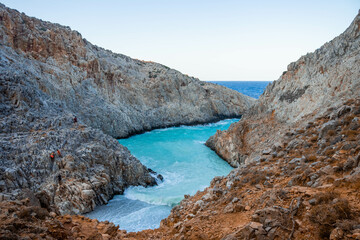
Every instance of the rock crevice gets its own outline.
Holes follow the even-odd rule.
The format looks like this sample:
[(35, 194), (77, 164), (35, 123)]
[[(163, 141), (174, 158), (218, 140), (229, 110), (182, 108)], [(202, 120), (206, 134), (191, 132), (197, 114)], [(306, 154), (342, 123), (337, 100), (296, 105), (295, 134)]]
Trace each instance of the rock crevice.
[(226, 117), (239, 116), (253, 103), (253, 99), (231, 90), (217, 85), (203, 82), (157, 63), (136, 60), (121, 54), (117, 54), (94, 45), (82, 38), (81, 34), (67, 27), (33, 18), (0, 4), (0, 200), (12, 200), (26, 198), (32, 194), (37, 197), (42, 207), (60, 214), (77, 214), (91, 211), (97, 205), (104, 204), (116, 194), (120, 194), (130, 185), (150, 186), (157, 183), (144, 166), (113, 138), (124, 137), (150, 129), (183, 124), (200, 123), (213, 121)]

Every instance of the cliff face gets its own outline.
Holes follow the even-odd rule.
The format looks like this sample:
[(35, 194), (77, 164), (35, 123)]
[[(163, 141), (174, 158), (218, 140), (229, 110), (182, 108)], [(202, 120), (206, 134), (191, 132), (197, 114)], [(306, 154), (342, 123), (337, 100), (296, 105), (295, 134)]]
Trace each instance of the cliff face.
[(0, 10), (0, 53), (3, 72), (11, 66), (16, 70), (16, 74), (22, 73), (28, 76), (26, 80), (34, 84), (53, 99), (61, 102), (62, 106), (77, 115), (79, 120), (89, 126), (100, 129), (104, 132), (116, 138), (125, 137), (134, 133), (161, 127), (183, 124), (202, 123), (218, 120), (222, 118), (239, 116), (252, 104), (253, 99), (237, 92), (218, 85), (203, 82), (157, 63), (136, 60), (120, 54), (116, 54), (93, 45), (81, 37), (79, 33), (63, 26), (42, 21), (38, 19), (29, 17), (14, 10), (9, 9), (1, 5)]
[(275, 81), (267, 87), (264, 93), (246, 116), (227, 131), (219, 132), (208, 140), (207, 145), (213, 149), (222, 157), (234, 166), (238, 166), (252, 160), (254, 155), (262, 151), (268, 152), (272, 146), (280, 144), (282, 134), (292, 128), (302, 126), (324, 113), (328, 108), (341, 106), (345, 100), (359, 96), (360, 90), (360, 57), (359, 53), (360, 39), (360, 15), (358, 15), (345, 32), (312, 53), (303, 56), (296, 62), (289, 64), (288, 71), (284, 72), (279, 80)]
[[(37, 81), (24, 81), (37, 76), (20, 70), (15, 63), (1, 73), (1, 129), (5, 129), (7, 133), (1, 135), (1, 145), (2, 163), (9, 167), (0, 167), (0, 189), (13, 189), (12, 194), (24, 194), (25, 200), (12, 202), (6, 201), (0, 202), (0, 236), (13, 239), (29, 237), (33, 238), (62, 239), (82, 238), (95, 239), (225, 239), (327, 239), (336, 240), (360, 238), (360, 206), (358, 190), (360, 186), (360, 135), (359, 42), (360, 15), (344, 33), (315, 52), (302, 57), (298, 62), (289, 65), (289, 70), (277, 81), (268, 87), (257, 104), (250, 109), (246, 116), (227, 131), (219, 132), (206, 143), (233, 165), (238, 167), (227, 176), (214, 178), (210, 187), (192, 196), (188, 196), (177, 206), (172, 209), (170, 216), (162, 221), (159, 229), (128, 233), (107, 222), (100, 222), (80, 216), (61, 216), (47, 211), (54, 209), (47, 206), (61, 203), (63, 199), (75, 205), (72, 209), (79, 209), (79, 203), (85, 202), (87, 207), (91, 203), (87, 198), (99, 201), (111, 191), (120, 191), (125, 179), (132, 184), (153, 184), (153, 180), (142, 165), (127, 171), (131, 164), (139, 164), (115, 141), (101, 132), (72, 122), (73, 114), (42, 90)], [(33, 178), (47, 182), (40, 186), (35, 198), (31, 191), (16, 191), (28, 184), (32, 190), (31, 182)], [(57, 157), (52, 164), (47, 155), (49, 149), (55, 149), (59, 146), (64, 149), (63, 154), (67, 158)], [(62, 181), (53, 181), (54, 173), (62, 175)], [(1, 60), (1, 66), (12, 60), (8, 57)], [(1, 194), (2, 199), (13, 196)]]
[[(106, 203), (115, 194), (120, 194), (128, 185), (152, 185), (156, 184), (155, 180), (144, 166), (114, 139), (98, 130), (73, 122), (73, 114), (60, 107), (61, 103), (53, 100), (32, 83), (25, 80), (30, 75), (16, 74), (17, 69), (7, 68), (5, 73), (0, 68), (0, 91), (1, 95), (0, 114), (0, 201), (20, 199), (31, 197), (37, 198), (42, 207), (60, 213), (82, 213), (90, 211), (97, 205)], [(49, 157), (54, 151), (54, 158)]]
[[(253, 99), (220, 86), (201, 82), (160, 64), (135, 60), (120, 54), (116, 54), (93, 45), (81, 37), (79, 33), (67, 27), (33, 18), (0, 4), (0, 173), (0, 200), (11, 200), (34, 197), (43, 208), (62, 214), (69, 213), (76, 214), (90, 211), (97, 205), (106, 203), (115, 194), (120, 194), (128, 185), (153, 185), (157, 183), (147, 169), (112, 137), (125, 137), (131, 134), (154, 128), (211, 121), (226, 117), (238, 116), (253, 103)], [(50, 158), (51, 152), (55, 152), (55, 158)], [(73, 123), (75, 115), (79, 122)], [(59, 148), (61, 155), (56, 154)]]
[(128, 233), (112, 223), (99, 221), (80, 216), (58, 216), (45, 210), (30, 198), (21, 202), (0, 202), (0, 236), (15, 239), (26, 236), (33, 238), (62, 239), (74, 239), (78, 238), (91, 239), (189, 239), (193, 240), (204, 239), (218, 240), (257, 239), (296, 239), (305, 240), (309, 239), (354, 240), (360, 238), (360, 204), (358, 191), (360, 184), (360, 98), (349, 100), (342, 106), (327, 111), (315, 121), (302, 128), (296, 129), (293, 134), (284, 136), (284, 144), (275, 150), (276, 154), (266, 155), (257, 161), (235, 169), (227, 177), (217, 177), (212, 180), (210, 187), (192, 196), (188, 196), (172, 209), (170, 216), (162, 221), (159, 229)]

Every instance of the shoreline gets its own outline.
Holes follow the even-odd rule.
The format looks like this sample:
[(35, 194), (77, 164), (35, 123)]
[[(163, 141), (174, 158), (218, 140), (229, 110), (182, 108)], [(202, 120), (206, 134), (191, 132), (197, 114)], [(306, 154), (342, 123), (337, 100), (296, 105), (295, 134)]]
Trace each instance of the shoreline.
[[(240, 120), (237, 118), (228, 118), (226, 117), (222, 119), (217, 121), (207, 122), (199, 124), (186, 125), (182, 124), (178, 126), (174, 127), (164, 128), (158, 128), (161, 129), (175, 129), (183, 127), (193, 127), (197, 129), (197, 127), (207, 129), (213, 132), (221, 129), (226, 130), (232, 124)], [(91, 216), (92, 212), (96, 211), (95, 207), (92, 211), (82, 214), (92, 219), (96, 219), (99, 221), (108, 221), (113, 223), (116, 225), (122, 226), (122, 220), (123, 216), (109, 216), (104, 218), (104, 216), (107, 216), (109, 210), (105, 210), (107, 209), (100, 206), (96, 206), (100, 208), (99, 212), (99, 208), (95, 215)], [(196, 184), (193, 186), (198, 186), (195, 191), (191, 193), (186, 192), (181, 195), (181, 198), (176, 204), (168, 205), (170, 211), (168, 215), (164, 216), (158, 221), (154, 221), (155, 224), (159, 224), (162, 220), (167, 218), (171, 212), (173, 208), (180, 204), (181, 200), (182, 200), (188, 196), (193, 197), (198, 191), (202, 191), (201, 189), (202, 184), (198, 185)], [(215, 174), (210, 178), (206, 180), (208, 188), (211, 181), (219, 175), (225, 176), (234, 169), (233, 167), (217, 154), (215, 153), (218, 162), (224, 162), (220, 164), (226, 164), (229, 169), (227, 173), (223, 173), (219, 172)], [(103, 205), (108, 205), (110, 201), (118, 196), (125, 197), (125, 191), (131, 186), (129, 186), (120, 194), (116, 194), (109, 199), (109, 202)], [(210, 152), (214, 152), (212, 149), (205, 145), (205, 142), (208, 136), (200, 138), (204, 140), (201, 144), (201, 150), (204, 145), (206, 149)], [(156, 193), (156, 189), (143, 190), (148, 193), (145, 195), (153, 196), (152, 194)], [(216, 124), (227, 120), (233, 120), (229, 122), (225, 122), (226, 128), (224, 128), (224, 124), (218, 125)], [(175, 169), (169, 170), (182, 175), (181, 171)], [(201, 160), (205, 157), (209, 162), (212, 158), (203, 156), (204, 157), (198, 161), (207, 161), (205, 160)], [(120, 207), (119, 203), (113, 203), (112, 207)], [(182, 134), (176, 136), (176, 139), (181, 139)], [(145, 203), (152, 204), (155, 206), (159, 205), (145, 201)], [(141, 229), (132, 232), (139, 232), (147, 229)], [(191, 141), (198, 139), (198, 137), (194, 136)], [(134, 198), (129, 200), (134, 200), (143, 201), (143, 200)], [(157, 128), (146, 132), (151, 132), (157, 130)], [(151, 166), (152, 169), (157, 170), (155, 166)], [(129, 149), (130, 153), (134, 155), (134, 152)], [(156, 187), (154, 186), (147, 186), (144, 188), (152, 187)], [(128, 145), (123, 145), (121, 142), (119, 143), (125, 147)], [(155, 227), (151, 229), (156, 229), (160, 226)], [(191, 166), (191, 163), (187, 163), (187, 165)], [(148, 166), (142, 162), (146, 167)], [(166, 194), (163, 196), (166, 198)], [(133, 149), (135, 152), (137, 150)], [(163, 172), (167, 170), (163, 170)], [(136, 144), (133, 145), (136, 146)], [(196, 149), (193, 150), (196, 151)]]
[(232, 119), (238, 119), (240, 120), (244, 114), (239, 115), (235, 114), (237, 115), (233, 115), (227, 116), (229, 115), (224, 115), (209, 121), (197, 121), (191, 122), (187, 124), (180, 123), (178, 124), (172, 124), (159, 127), (155, 127), (150, 129), (146, 129), (144, 130), (131, 132), (130, 134), (125, 137), (113, 137), (117, 140), (123, 139), (127, 139), (133, 136), (138, 135), (155, 130), (162, 129), (170, 128), (175, 127), (188, 126), (192, 126), (210, 124), (215, 123), (223, 120)]

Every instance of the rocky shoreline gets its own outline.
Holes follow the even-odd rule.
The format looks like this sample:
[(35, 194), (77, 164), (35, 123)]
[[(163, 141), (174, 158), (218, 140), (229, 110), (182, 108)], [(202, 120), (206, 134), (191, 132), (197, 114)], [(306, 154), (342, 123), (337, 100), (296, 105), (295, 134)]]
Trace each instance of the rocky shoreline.
[(230, 119), (240, 119), (244, 116), (241, 114), (239, 115), (234, 115), (218, 116), (211, 120), (205, 122), (203, 121), (197, 121), (184, 124), (178, 124), (165, 126), (154, 128), (153, 128), (146, 130), (142, 130), (137, 132), (133, 132), (128, 135), (124, 137), (118, 138), (116, 139), (124, 139), (132, 137), (132, 136), (141, 134), (155, 130), (160, 129), (170, 128), (174, 127), (189, 126), (193, 126), (209, 124), (215, 123), (223, 120)]
[(360, 58), (358, 51), (360, 45), (359, 30), (360, 17), (358, 14), (348, 28), (340, 35), (331, 41), (325, 44), (314, 52), (302, 56), (299, 60), (288, 65), (288, 71), (284, 72), (280, 78), (269, 85), (264, 92), (239, 123), (233, 124), (227, 131), (219, 132), (208, 140), (206, 144), (232, 165), (236, 167), (254, 160), (258, 154), (268, 151), (274, 143), (281, 144), (282, 136), (286, 131), (300, 127), (304, 127), (307, 123), (315, 120), (318, 116), (322, 116), (327, 109), (340, 107), (349, 99), (358, 97), (360, 90), (360, 75), (359, 66)]
[[(271, 84), (257, 102), (232, 91), (196, 80), (159, 64), (134, 60), (91, 45), (78, 34), (68, 28), (31, 18), (0, 5), (1, 34), (5, 37), (0, 39), (1, 145), (0, 188), (1, 192), (0, 211), (0, 236), (6, 239), (32, 238), (45, 239), (298, 239), (360, 239), (360, 203), (358, 193), (360, 178), (360, 54), (360, 13), (344, 33), (315, 51), (290, 64), (279, 80)], [(177, 125), (180, 118), (185, 123), (208, 120), (222, 115), (229, 116), (245, 113), (244, 117), (225, 131), (218, 131), (206, 144), (236, 168), (226, 177), (213, 179), (210, 187), (192, 196), (186, 196), (179, 205), (173, 208), (169, 217), (162, 220), (160, 228), (130, 234), (111, 223), (65, 214), (87, 212), (93, 205), (105, 203), (114, 193), (120, 193), (128, 185), (151, 185), (155, 182), (146, 168), (112, 137), (124, 137), (131, 133), (169, 124)], [(56, 162), (49, 158), (49, 154), (60, 147), (64, 157)], [(79, 119), (79, 123), (72, 122), (75, 112)]]
[(0, 176), (0, 201), (20, 200), (28, 198), (37, 199), (37, 203), (48, 211), (57, 214), (79, 214), (89, 212), (97, 205), (105, 204), (116, 194), (121, 194), (126, 187), (133, 185), (151, 186), (157, 183), (147, 168), (140, 163), (126, 148), (120, 145), (116, 139), (156, 128), (187, 124), (211, 122), (226, 117), (239, 116), (254, 103), (254, 99), (218, 85), (203, 82), (157, 63), (141, 61), (103, 49), (90, 43), (77, 32), (67, 27), (33, 18), (0, 4)]

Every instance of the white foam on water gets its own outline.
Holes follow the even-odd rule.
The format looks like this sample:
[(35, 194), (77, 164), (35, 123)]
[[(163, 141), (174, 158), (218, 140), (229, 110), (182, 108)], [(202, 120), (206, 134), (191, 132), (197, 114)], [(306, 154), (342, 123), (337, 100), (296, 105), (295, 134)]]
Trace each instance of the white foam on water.
[(138, 231), (146, 229), (159, 227), (161, 219), (166, 218), (170, 213), (171, 208), (180, 202), (186, 194), (194, 195), (198, 190), (202, 190), (209, 186), (211, 179), (216, 176), (228, 174), (232, 169), (226, 162), (221, 159), (212, 151), (204, 145), (207, 139), (219, 129), (223, 130), (228, 128), (232, 122), (238, 121), (238, 119), (232, 119), (204, 125), (174, 127), (163, 129), (159, 129), (139, 135), (136, 135), (127, 139), (122, 139), (118, 141), (127, 147), (135, 157), (136, 157), (145, 165), (164, 177), (164, 181), (158, 182), (157, 186), (150, 187), (134, 186), (127, 188), (122, 196), (115, 196), (113, 200), (109, 201), (108, 205), (98, 207), (91, 213), (86, 215), (92, 218), (96, 218), (102, 221), (107, 220), (120, 225), (120, 229), (124, 229), (128, 231)]

